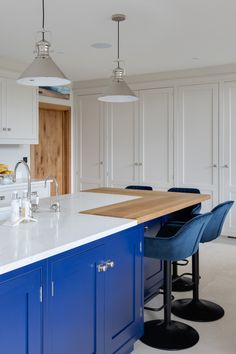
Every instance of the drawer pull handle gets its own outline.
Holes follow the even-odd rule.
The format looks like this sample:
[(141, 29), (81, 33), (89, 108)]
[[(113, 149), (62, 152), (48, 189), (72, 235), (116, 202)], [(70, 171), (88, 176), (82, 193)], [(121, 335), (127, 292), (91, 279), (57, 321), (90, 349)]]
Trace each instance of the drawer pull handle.
[(106, 263), (107, 269), (111, 269), (115, 267), (115, 262), (110, 260), (109, 259)]
[(106, 263), (101, 263), (103, 264), (99, 264), (97, 268), (98, 270), (98, 272), (106, 272), (108, 268)]

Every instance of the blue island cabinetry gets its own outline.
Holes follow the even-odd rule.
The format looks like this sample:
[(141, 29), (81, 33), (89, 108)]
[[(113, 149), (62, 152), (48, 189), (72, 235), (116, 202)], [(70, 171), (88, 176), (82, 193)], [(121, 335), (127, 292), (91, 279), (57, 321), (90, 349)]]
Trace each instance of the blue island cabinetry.
[(112, 354), (127, 354), (131, 352), (135, 341), (142, 336), (143, 330), (143, 226), (136, 226), (108, 237), (87, 244), (31, 265), (0, 276), (0, 354)]

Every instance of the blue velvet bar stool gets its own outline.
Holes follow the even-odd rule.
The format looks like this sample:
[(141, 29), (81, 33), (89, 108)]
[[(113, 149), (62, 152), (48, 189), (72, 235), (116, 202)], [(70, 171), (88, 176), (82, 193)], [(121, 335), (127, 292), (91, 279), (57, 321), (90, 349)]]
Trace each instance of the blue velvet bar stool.
[(167, 235), (159, 233), (157, 237), (145, 237), (144, 242), (144, 253), (145, 257), (156, 258), (164, 261), (164, 320), (157, 320), (149, 321), (144, 324), (144, 335), (141, 339), (142, 342), (154, 348), (169, 350), (179, 350), (191, 347), (197, 343), (199, 339), (199, 336), (196, 330), (190, 326), (181, 322), (171, 320), (171, 293), (172, 287), (171, 266), (171, 262), (179, 260), (192, 255), (197, 252), (199, 243), (203, 233), (204, 229), (211, 217), (211, 213), (206, 213), (206, 214), (198, 216), (186, 223), (174, 234), (166, 236)]
[[(224, 316), (224, 309), (220, 306), (212, 302), (205, 300), (199, 299), (199, 251), (193, 255), (192, 259), (193, 289), (193, 297), (191, 298), (177, 300), (172, 303), (172, 313), (181, 318), (193, 321), (202, 322), (208, 322), (217, 320)], [(234, 202), (232, 201), (227, 201), (216, 206), (212, 211), (212, 217), (209, 222), (204, 231), (200, 242), (204, 243), (212, 241), (220, 236), (225, 219), (228, 213)]]
[(150, 186), (134, 185), (130, 185), (125, 188), (126, 189), (141, 190), (152, 190), (154, 189)]
[[(173, 262), (172, 266), (173, 268), (172, 277), (173, 281), (172, 286), (172, 290), (178, 292), (182, 292), (191, 291), (193, 288), (192, 278), (185, 276), (187, 275), (192, 275), (188, 273), (184, 273), (180, 275), (178, 273), (178, 266), (184, 266), (188, 264), (188, 260), (185, 259), (180, 262)], [(195, 213), (200, 213), (201, 207), (201, 203), (188, 207), (170, 214), (168, 217), (168, 223), (183, 223), (188, 221), (192, 218)], [(168, 192), (189, 193), (200, 194), (200, 190), (196, 188), (173, 187), (168, 190)]]

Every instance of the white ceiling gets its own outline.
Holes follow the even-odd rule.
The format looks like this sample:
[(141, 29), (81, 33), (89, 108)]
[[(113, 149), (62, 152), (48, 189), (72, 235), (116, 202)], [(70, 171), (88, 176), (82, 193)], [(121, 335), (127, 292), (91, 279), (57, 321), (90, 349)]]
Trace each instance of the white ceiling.
[[(121, 23), (121, 56), (125, 61), (128, 75), (209, 66), (236, 62), (236, 0), (230, 0), (68, 0), (45, 0), (46, 10), (46, 28), (52, 31), (53, 58), (68, 77), (74, 81), (109, 77), (113, 66), (112, 61), (116, 55), (116, 24), (111, 21), (111, 15), (115, 13), (123, 13), (127, 15), (127, 21)], [(41, 26), (41, 0), (0, 0), (0, 64), (12, 66), (20, 70), (32, 61), (36, 32)], [(94, 49), (89, 46), (96, 42), (104, 42), (114, 44), (110, 49)]]

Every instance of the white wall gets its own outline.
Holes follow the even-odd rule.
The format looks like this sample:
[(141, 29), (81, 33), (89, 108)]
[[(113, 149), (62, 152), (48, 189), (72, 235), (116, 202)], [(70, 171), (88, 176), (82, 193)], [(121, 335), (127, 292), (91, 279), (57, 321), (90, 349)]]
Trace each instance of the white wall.
[[(4, 163), (9, 166), (7, 167), (12, 170), (13, 170), (16, 163), (24, 157), (28, 157), (28, 161), (30, 164), (30, 145), (1, 145), (0, 143), (0, 163)], [(21, 176), (24, 177), (24, 176), (25, 175)]]

